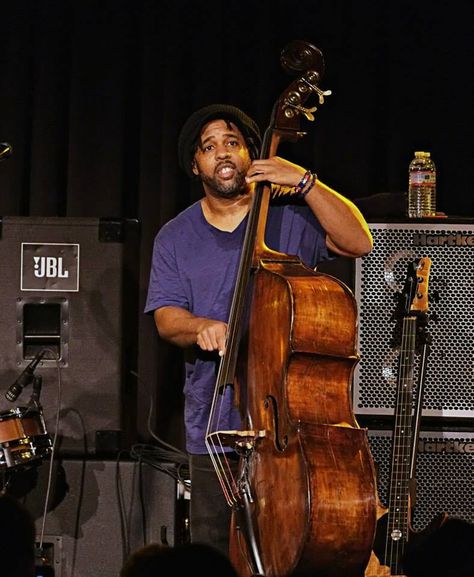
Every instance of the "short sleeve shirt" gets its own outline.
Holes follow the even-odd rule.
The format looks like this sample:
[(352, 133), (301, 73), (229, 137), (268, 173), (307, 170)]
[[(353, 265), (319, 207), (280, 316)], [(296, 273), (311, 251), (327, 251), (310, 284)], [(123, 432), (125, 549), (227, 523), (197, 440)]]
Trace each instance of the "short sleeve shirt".
[[(247, 222), (246, 217), (233, 232), (222, 231), (207, 222), (203, 214), (200, 202), (196, 202), (163, 226), (155, 237), (150, 277), (145, 312), (150, 313), (164, 306), (182, 307), (195, 315), (227, 322), (238, 271), (241, 251)], [(324, 230), (307, 206), (293, 205), (271, 206), (268, 213), (265, 240), (267, 246), (280, 252), (299, 256), (304, 263), (313, 269), (318, 262), (329, 259)], [(196, 454), (207, 454), (205, 438), (220, 357), (216, 354), (202, 351), (196, 346), (195, 360), (185, 363), (185, 382), (184, 386), (185, 404), (184, 414), (187, 451)], [(232, 401), (232, 390), (228, 386), (222, 399), (219, 430), (232, 430), (240, 427), (240, 419), (237, 410)]]

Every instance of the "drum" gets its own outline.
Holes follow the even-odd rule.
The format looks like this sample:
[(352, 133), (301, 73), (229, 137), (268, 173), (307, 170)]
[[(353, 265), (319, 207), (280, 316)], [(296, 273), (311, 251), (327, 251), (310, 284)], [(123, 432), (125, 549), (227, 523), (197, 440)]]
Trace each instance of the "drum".
[(52, 442), (46, 430), (44, 419), (40, 410), (26, 407), (20, 407), (10, 410), (0, 412), (0, 468), (9, 468), (24, 465), (36, 460), (44, 458), (52, 451)]

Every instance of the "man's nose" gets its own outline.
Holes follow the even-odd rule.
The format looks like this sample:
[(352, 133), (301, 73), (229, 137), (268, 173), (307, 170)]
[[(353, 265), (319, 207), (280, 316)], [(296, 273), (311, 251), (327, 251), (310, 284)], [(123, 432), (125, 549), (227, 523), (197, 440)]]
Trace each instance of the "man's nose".
[(230, 154), (229, 150), (225, 145), (221, 145), (216, 147), (216, 157), (219, 158), (225, 158), (230, 156)]

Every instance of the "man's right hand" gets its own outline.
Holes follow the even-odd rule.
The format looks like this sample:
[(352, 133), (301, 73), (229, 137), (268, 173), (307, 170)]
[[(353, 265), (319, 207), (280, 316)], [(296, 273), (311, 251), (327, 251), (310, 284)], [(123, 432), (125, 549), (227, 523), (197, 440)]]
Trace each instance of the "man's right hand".
[(225, 352), (225, 340), (227, 328), (227, 324), (223, 322), (209, 319), (201, 318), (198, 325), (197, 338), (196, 343), (202, 350), (209, 351), (218, 351), (221, 357)]
[(162, 338), (172, 343), (182, 347), (190, 347), (197, 344), (203, 351), (218, 351), (221, 356), (224, 354), (227, 325), (225, 322), (201, 317), (197, 317), (183, 308), (171, 306), (165, 306), (155, 311), (154, 316), (156, 325), (159, 333)]

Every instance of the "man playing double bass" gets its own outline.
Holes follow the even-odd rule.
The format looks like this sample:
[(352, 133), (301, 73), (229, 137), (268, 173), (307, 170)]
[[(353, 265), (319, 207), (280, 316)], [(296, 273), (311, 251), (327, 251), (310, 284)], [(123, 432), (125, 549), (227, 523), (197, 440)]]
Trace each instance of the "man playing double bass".
[[(190, 533), (192, 541), (208, 543), (228, 554), (229, 546), (229, 527), (231, 511), (225, 500), (205, 444), (206, 431), (219, 361), (225, 350), (227, 325), (247, 219), (256, 183), (263, 181), (270, 183), (277, 201), (269, 207), (265, 241), (271, 249), (297, 256), (311, 268), (334, 255), (357, 257), (369, 253), (372, 247), (371, 234), (363, 217), (354, 204), (321, 182), (316, 175), (302, 167), (276, 156), (263, 160), (257, 159), (261, 141), (259, 129), (254, 121), (238, 108), (223, 103), (203, 107), (191, 115), (182, 128), (178, 144), (180, 165), (190, 177), (200, 179), (205, 196), (163, 226), (155, 238), (145, 313), (153, 313), (159, 334), (162, 338), (192, 353), (186, 363), (184, 383), (186, 448), (189, 455), (191, 484)], [(222, 428), (230, 430), (240, 428), (239, 412), (233, 403), (231, 386), (226, 388), (222, 405)], [(229, 461), (235, 457), (229, 448)]]

